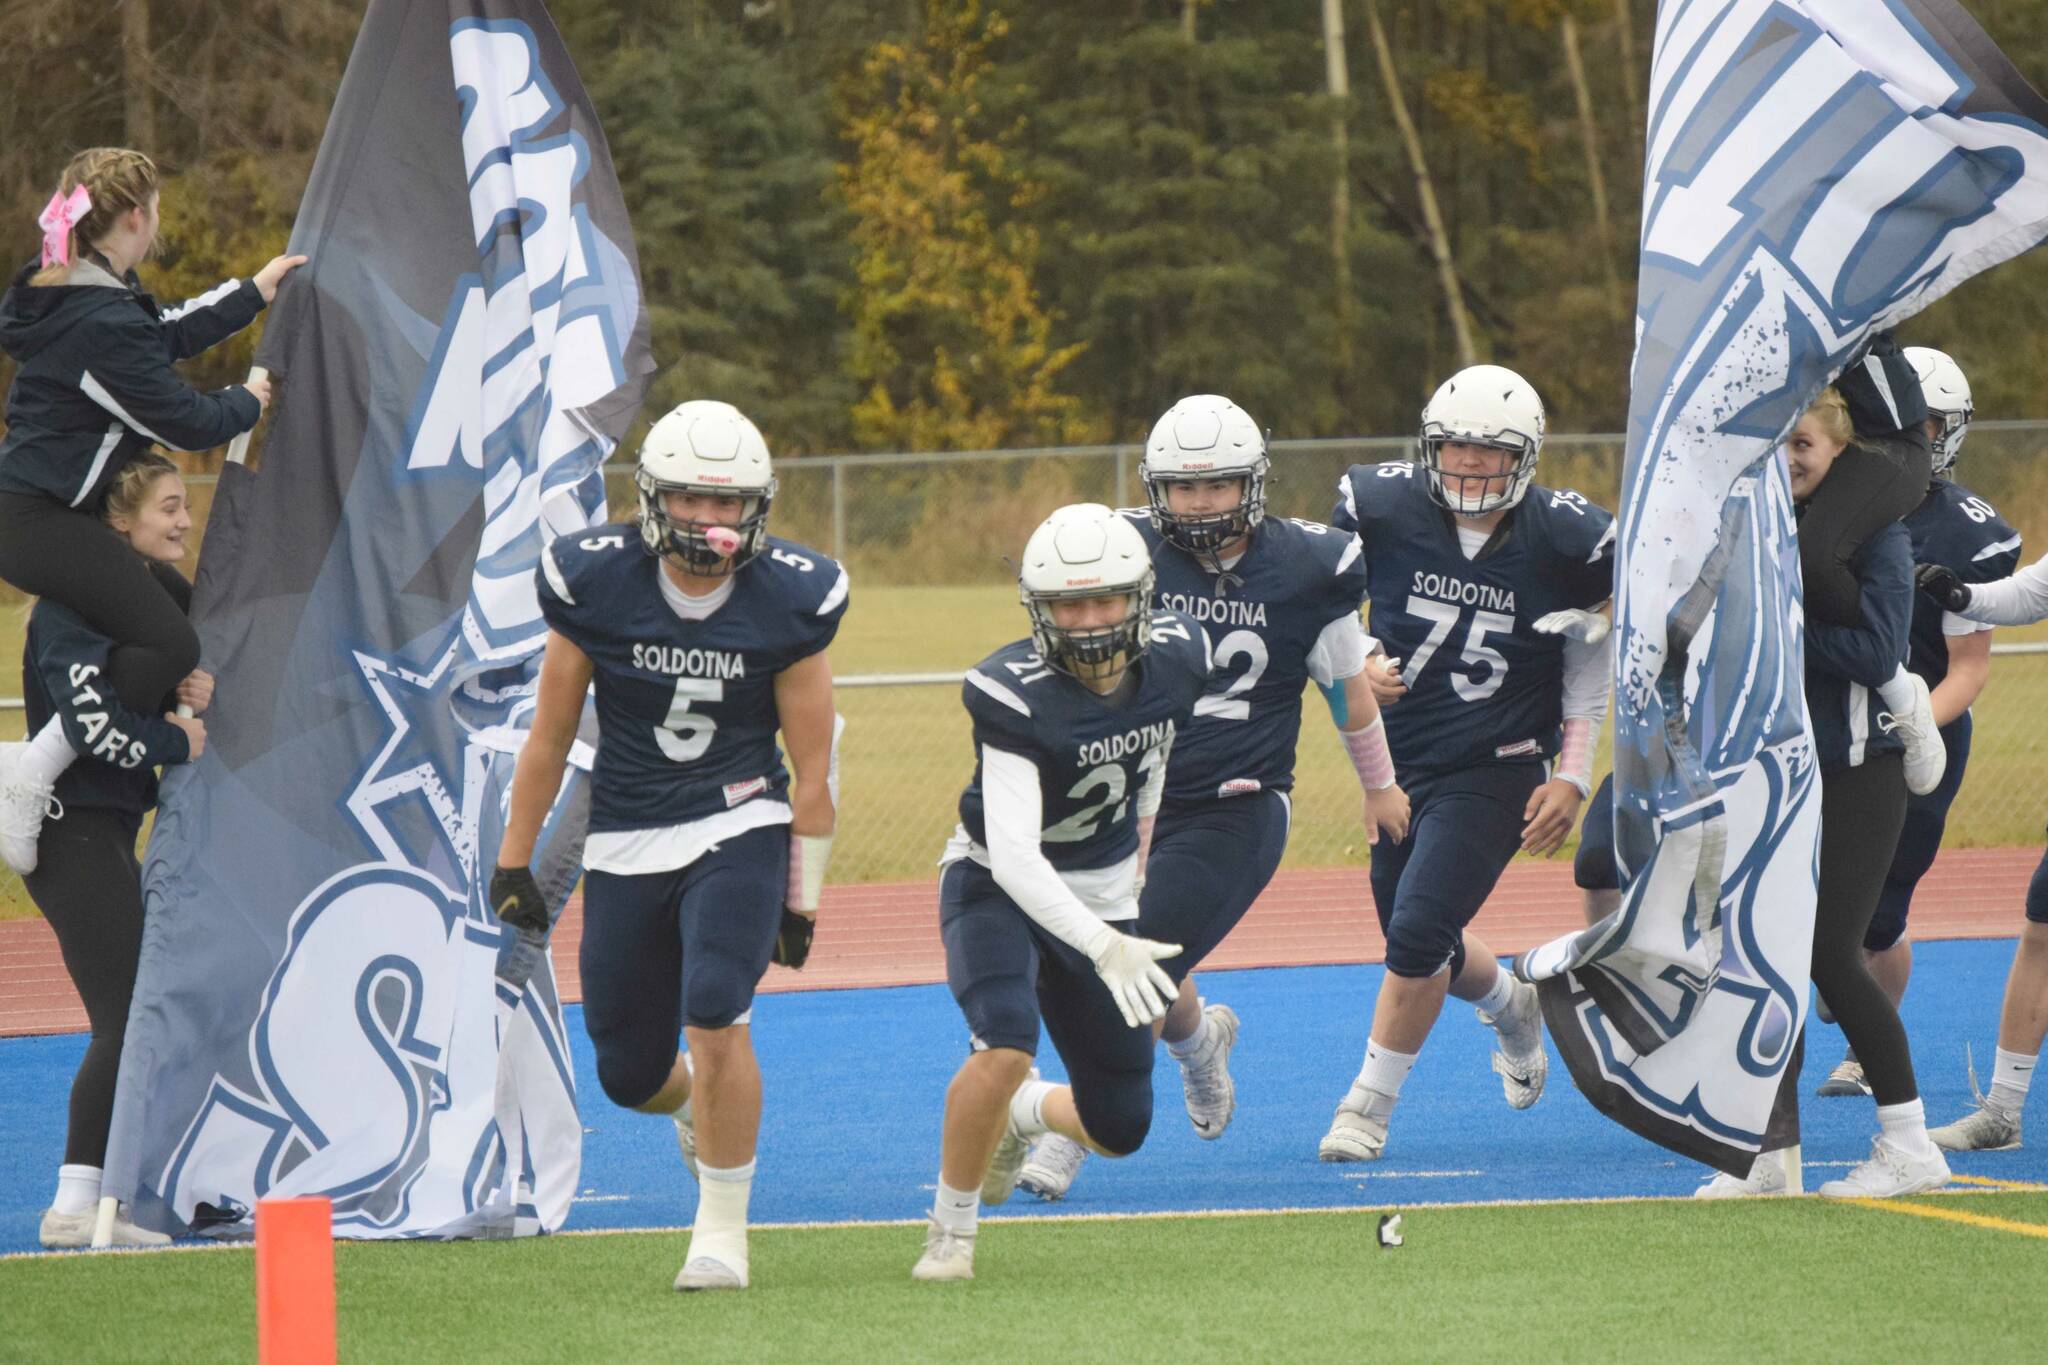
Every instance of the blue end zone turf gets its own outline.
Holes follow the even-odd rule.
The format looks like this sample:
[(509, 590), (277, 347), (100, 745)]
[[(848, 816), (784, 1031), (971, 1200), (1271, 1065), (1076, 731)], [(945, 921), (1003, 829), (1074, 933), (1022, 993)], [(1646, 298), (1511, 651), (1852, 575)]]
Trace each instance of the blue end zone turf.
[[(1143, 1151), (1121, 1162), (1090, 1159), (1068, 1200), (1046, 1205), (1021, 1192), (992, 1215), (1346, 1206), (1686, 1194), (1708, 1174), (1634, 1137), (1590, 1110), (1553, 1057), (1550, 1090), (1533, 1110), (1509, 1111), (1488, 1062), (1492, 1036), (1467, 1006), (1451, 1001), (1402, 1097), (1385, 1160), (1370, 1165), (1326, 1166), (1315, 1160), (1316, 1144), (1359, 1063), (1379, 967), (1320, 967), (1217, 973), (1200, 978), (1207, 998), (1232, 1004), (1245, 1022), (1232, 1067), (1238, 1086), (1238, 1116), (1222, 1140), (1201, 1142), (1184, 1117), (1177, 1069), (1161, 1050), (1154, 1129)], [(944, 1087), (966, 1050), (962, 1022), (943, 986), (772, 995), (757, 1002), (753, 1027), (768, 1092), (752, 1212), (757, 1223), (918, 1218), (927, 1210), (936, 1173)], [(581, 1192), (570, 1228), (686, 1226), (696, 1201), (667, 1120), (615, 1110), (597, 1088), (579, 1008), (570, 1012), (586, 1131)], [(1971, 1104), (1963, 1060), (1966, 1039), (1988, 1074), (2011, 940), (1921, 943), (1905, 1014), (1931, 1124), (1953, 1121)], [(0, 1040), (0, 1251), (30, 1250), (61, 1159), (67, 1090), (83, 1037)], [(1842, 1054), (1840, 1031), (1818, 1023), (1811, 1029), (1801, 1097), (1808, 1190), (1865, 1157), (1877, 1124), (1868, 1098), (1818, 1100), (1811, 1093)], [(1951, 1158), (1960, 1174), (2048, 1182), (2048, 1127), (2026, 1149)], [(1048, 1046), (1041, 1060), (1049, 1077), (1059, 1064)]]

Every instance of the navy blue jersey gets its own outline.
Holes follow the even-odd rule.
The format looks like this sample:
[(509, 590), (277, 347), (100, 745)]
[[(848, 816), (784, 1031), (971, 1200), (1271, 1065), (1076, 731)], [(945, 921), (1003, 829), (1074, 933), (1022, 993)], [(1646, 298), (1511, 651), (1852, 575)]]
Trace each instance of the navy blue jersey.
[(976, 757), (975, 774), (959, 800), (960, 821), (973, 840), (987, 846), (982, 794), (982, 747), (989, 746), (1029, 759), (1038, 769), (1042, 800), (1039, 836), (1044, 854), (1057, 870), (1082, 870), (1113, 866), (1136, 850), (1135, 798), (1160, 764), (1210, 682), (1209, 640), (1199, 624), (1170, 611), (1153, 616), (1151, 644), (1134, 668), (1134, 686), (1116, 702), (1096, 694), (1070, 676), (1045, 666), (1029, 639), (1009, 644), (974, 666), (963, 685), (962, 698), (971, 718)]
[(1169, 801), (1194, 801), (1262, 789), (1290, 790), (1309, 658), (1323, 630), (1334, 620), (1358, 616), (1366, 591), (1365, 569), (1356, 538), (1308, 520), (1264, 520), (1241, 559), (1222, 575), (1167, 541), (1152, 527), (1148, 510), (1125, 509), (1147, 542), (1156, 576), (1154, 606), (1191, 616), (1210, 632), (1217, 672), (1175, 743), (1168, 766), (1166, 796)]
[(1903, 750), (1904, 742), (1889, 726), (1888, 710), (1877, 690), (1905, 660), (1915, 592), (1909, 535), (1901, 522), (1880, 527), (1850, 560), (1849, 567), (1858, 580), (1862, 623), (1856, 627), (1807, 622), (1804, 689), (1819, 765), (1823, 774), (1863, 764), (1870, 756)]
[(550, 627), (578, 646), (593, 661), (600, 737), (593, 773), (590, 830), (607, 832), (670, 827), (712, 815), (755, 799), (783, 800), (789, 780), (776, 741), (775, 674), (828, 647), (847, 605), (847, 577), (836, 561), (794, 543), (769, 536), (768, 550), (736, 571), (731, 596), (709, 618), (693, 621), (680, 618), (661, 592), (659, 561), (644, 550), (637, 527), (612, 525), (554, 540), (537, 573), (540, 605)]
[(1421, 467), (1408, 462), (1353, 466), (1342, 479), (1332, 525), (1358, 534), (1369, 579), (1370, 630), (1401, 663), (1408, 693), (1383, 711), (1390, 747), (1400, 772), (1453, 769), (1497, 759), (1555, 756), (1561, 739), (1564, 640), (1534, 632), (1533, 622), (1563, 608), (1594, 608), (1612, 596), (1613, 534), (1611, 515), (1575, 492), (1531, 486), (1476, 559), (1465, 558), (1450, 515), (1430, 499)]
[[(112, 809), (138, 815), (156, 804), (157, 764), (186, 761), (190, 747), (183, 731), (158, 714), (141, 715), (124, 706), (106, 679), (105, 665), (114, 641), (96, 631), (69, 608), (47, 598), (39, 601), (30, 614), (24, 650), (23, 695), (27, 735), (34, 735), (54, 716), (60, 718), (66, 739), (80, 757), (56, 780), (55, 795), (64, 806)], [(165, 712), (175, 704), (166, 698)]]
[[(2010, 576), (2018, 566), (2022, 538), (1987, 501), (1948, 479), (1935, 479), (1922, 503), (1904, 518), (1915, 562), (1940, 564), (1954, 572), (1965, 584), (1990, 582)], [(1947, 646), (1942, 627), (1945, 612), (1927, 596), (1915, 592), (1912, 616), (1909, 667), (1933, 688), (1945, 678), (1948, 664)]]

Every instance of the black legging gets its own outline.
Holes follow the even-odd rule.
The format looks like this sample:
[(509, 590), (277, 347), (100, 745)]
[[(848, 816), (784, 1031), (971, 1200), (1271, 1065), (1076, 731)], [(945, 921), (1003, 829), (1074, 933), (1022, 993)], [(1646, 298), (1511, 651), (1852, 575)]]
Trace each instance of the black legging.
[(1924, 428), (1871, 437), (1859, 436), (1843, 451), (1801, 512), (1798, 533), (1807, 619), (1820, 624), (1862, 625), (1861, 582), (1848, 565), (1867, 540), (1880, 529), (1912, 512), (1925, 497), (1932, 475), (1932, 455)]
[(87, 1009), (92, 1036), (72, 1084), (64, 1163), (103, 1167), (124, 1033), (135, 982), (143, 922), (139, 866), (134, 852), (141, 817), (106, 809), (75, 807), (43, 823), (37, 869), (23, 877), (29, 892), (57, 936), (67, 970)]
[(0, 578), (22, 591), (56, 600), (79, 614), (96, 630), (116, 642), (107, 662), (108, 680), (126, 706), (147, 714), (198, 665), (201, 643), (189, 619), (146, 560), (98, 518), (38, 494), (0, 493)]
[(1869, 971), (1862, 943), (1877, 907), (1903, 825), (1908, 800), (1901, 755), (1893, 751), (1823, 775), (1819, 891), (1810, 974), (1861, 1064), (1878, 1105), (1912, 1102), (1918, 1095), (1908, 1040), (1895, 1005)]

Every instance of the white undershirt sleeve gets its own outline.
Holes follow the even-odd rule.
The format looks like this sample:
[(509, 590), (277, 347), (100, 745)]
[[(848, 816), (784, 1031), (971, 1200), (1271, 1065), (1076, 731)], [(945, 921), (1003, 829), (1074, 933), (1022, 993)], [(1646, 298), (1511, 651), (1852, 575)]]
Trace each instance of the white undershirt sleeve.
[(2031, 624), (2048, 617), (2048, 555), (2005, 579), (1990, 584), (1971, 585), (1971, 605), (1961, 614), (1970, 620), (1996, 626), (2013, 626)]
[(1603, 721), (1608, 711), (1612, 684), (1611, 635), (1593, 645), (1568, 637), (1564, 639), (1562, 716), (1567, 719), (1582, 718)]
[(1038, 768), (1029, 758), (983, 744), (981, 751), (984, 830), (992, 874), (999, 887), (1031, 918), (1050, 933), (1090, 958), (1115, 930), (1087, 909), (1044, 855), (1041, 844), (1043, 809)]
[(1307, 659), (1307, 668), (1312, 678), (1321, 686), (1328, 687), (1363, 670), (1368, 656), (1376, 647), (1376, 642), (1366, 635), (1361, 621), (1355, 613), (1335, 619), (1325, 626)]

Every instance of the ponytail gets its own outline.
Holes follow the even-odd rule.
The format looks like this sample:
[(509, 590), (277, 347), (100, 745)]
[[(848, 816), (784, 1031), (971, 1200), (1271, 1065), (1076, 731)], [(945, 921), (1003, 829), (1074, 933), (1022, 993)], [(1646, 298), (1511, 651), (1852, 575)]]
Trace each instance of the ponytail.
[(82, 247), (89, 247), (110, 233), (118, 219), (129, 210), (146, 207), (160, 190), (161, 174), (149, 157), (139, 151), (117, 148), (92, 148), (76, 154), (65, 168), (53, 207), (71, 200), (81, 187), (89, 198), (89, 209), (66, 229), (59, 223), (54, 230), (63, 233), (63, 251), (45, 254), (57, 257), (32, 276), (30, 283), (41, 288), (64, 283)]

